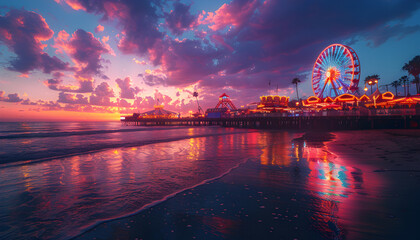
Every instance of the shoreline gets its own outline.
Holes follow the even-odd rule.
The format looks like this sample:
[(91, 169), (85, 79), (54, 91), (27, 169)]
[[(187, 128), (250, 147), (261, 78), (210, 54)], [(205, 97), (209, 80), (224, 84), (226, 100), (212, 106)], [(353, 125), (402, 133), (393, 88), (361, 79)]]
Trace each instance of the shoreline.
[(163, 198), (154, 201), (145, 205), (139, 209), (131, 213), (126, 214), (126, 215), (100, 221), (97, 222), (88, 227), (82, 232), (81, 233), (71, 237), (65, 239), (69, 240), (76, 239), (83, 235), (87, 233), (96, 227), (102, 224), (106, 224), (106, 223), (125, 219), (141, 213), (146, 210), (165, 202), (166, 201), (177, 196), (177, 195), (189, 190), (193, 189), (201, 185), (203, 185), (215, 180), (219, 179), (227, 175), (235, 169), (239, 167), (243, 164), (247, 162), (249, 159), (245, 159), (244, 161), (240, 162), (239, 163), (220, 175), (209, 179), (204, 180), (201, 182), (192, 186), (182, 189), (168, 195), (167, 195)]
[[(373, 170), (384, 164), (366, 155), (364, 160), (371, 159), (365, 163), (362, 158), (356, 160), (358, 165), (347, 175), (355, 180), (361, 177), (368, 182), (352, 182), (356, 187), (347, 190), (333, 181), (331, 186), (339, 187), (337, 194), (330, 196), (316, 193), (320, 190), (301, 189), (289, 184), (304, 179), (314, 171), (308, 172), (302, 162), (292, 162), (286, 166), (268, 165), (261, 165), (259, 161), (251, 160), (246, 161), (222, 176), (199, 185), (182, 191), (159, 203), (130, 216), (97, 225), (74, 239), (126, 239), (183, 238), (230, 239), (235, 238), (250, 239), (263, 236), (269, 239), (281, 237), (304, 239), (309, 237), (313, 239), (340, 239), (358, 237), (374, 239), (395, 234), (391, 226), (405, 229), (405, 226), (396, 221), (402, 218), (412, 219), (411, 215), (401, 215), (397, 206), (398, 201), (388, 198), (395, 186), (389, 189), (381, 184), (389, 184), (389, 178)], [(331, 132), (337, 137), (333, 140), (321, 139), (322, 145), (308, 148), (318, 153), (328, 151), (326, 156), (337, 166), (355, 157), (354, 151), (339, 153), (350, 146), (356, 147), (356, 143), (343, 144), (352, 132)], [(336, 209), (327, 218), (319, 213), (332, 211), (330, 207), (320, 209), (318, 203), (336, 205)], [(371, 206), (375, 214), (353, 210), (355, 207), (364, 209), (363, 204)], [(295, 134), (293, 141), (305, 141), (305, 134)], [(371, 224), (373, 219), (380, 221), (388, 228)], [(371, 204), (376, 201), (384, 202), (377, 206)], [(383, 130), (372, 130), (377, 133), (386, 134)], [(255, 235), (248, 229), (253, 229), (259, 234)], [(312, 136), (306, 136), (306, 144)], [(320, 143), (320, 139), (315, 139), (314, 143)], [(309, 188), (324, 186), (317, 184)], [(270, 226), (264, 228), (263, 221)], [(366, 189), (358, 189), (358, 184)], [(388, 139), (382, 139), (385, 145)], [(406, 231), (408, 237), (412, 232)], [(298, 229), (309, 229), (302, 232)], [(406, 189), (399, 194), (405, 193)], [(380, 184), (376, 186), (375, 181)]]
[[(82, 155), (95, 153), (111, 149), (118, 148), (123, 148), (138, 147), (155, 144), (161, 143), (172, 142), (189, 139), (206, 137), (217, 136), (240, 134), (247, 133), (244, 131), (238, 131), (236, 132), (215, 133), (201, 134), (190, 136), (175, 137), (163, 139), (149, 140), (145, 141), (133, 142), (129, 143), (127, 142), (119, 144), (112, 143), (107, 145), (103, 144), (91, 145), (82, 150), (80, 147), (71, 149), (59, 149), (59, 151), (68, 151), (69, 153), (61, 155), (57, 155), (45, 157), (39, 157), (38, 155), (43, 153), (46, 151), (32, 152), (30, 156), (23, 160), (16, 161), (12, 160), (7, 160), (0, 163), (0, 169), (5, 168), (34, 164), (57, 159), (62, 159)], [(178, 128), (173, 130), (179, 130)]]

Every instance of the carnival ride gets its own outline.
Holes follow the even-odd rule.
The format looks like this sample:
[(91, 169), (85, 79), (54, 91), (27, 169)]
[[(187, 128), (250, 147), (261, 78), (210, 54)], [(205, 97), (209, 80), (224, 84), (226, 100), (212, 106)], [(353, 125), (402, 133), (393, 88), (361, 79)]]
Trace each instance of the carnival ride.
[(204, 115), (204, 112), (199, 103), (198, 98), (198, 93), (196, 90), (193, 94), (193, 97), (197, 98), (196, 99), (197, 104), (198, 108), (198, 110), (196, 114), (197, 115), (198, 113), (198, 116)]
[(220, 96), (219, 97), (219, 101), (215, 108), (227, 108), (231, 110), (236, 110), (236, 107), (230, 99), (228, 95), (225, 93), (224, 93)]
[(288, 107), (289, 101), (289, 97), (276, 95), (269, 95), (267, 96), (261, 96), (260, 98), (260, 102), (257, 106), (257, 108), (254, 112), (276, 112), (283, 111)]
[(361, 68), (359, 59), (355, 51), (350, 47), (340, 44), (332, 44), (323, 50), (319, 55), (314, 64), (312, 75), (312, 86), (314, 94), (317, 98), (337, 97), (343, 94), (356, 94), (358, 91), (358, 86), (360, 79), (360, 72)]
[(210, 108), (206, 110), (205, 116), (209, 118), (216, 118), (225, 117), (229, 116), (231, 111), (236, 111), (237, 109), (236, 107), (230, 99), (228, 95), (225, 93), (223, 93), (223, 94), (219, 96), (219, 101), (216, 106), (215, 108)]

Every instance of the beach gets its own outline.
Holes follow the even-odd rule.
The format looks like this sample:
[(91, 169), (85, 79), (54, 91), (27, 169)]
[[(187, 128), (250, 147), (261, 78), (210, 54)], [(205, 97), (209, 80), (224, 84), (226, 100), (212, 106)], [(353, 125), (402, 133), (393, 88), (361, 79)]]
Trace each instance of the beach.
[(68, 124), (50, 123), (22, 124), (0, 125), (0, 142), (8, 147), (0, 151), (3, 162), (0, 166), (0, 204), (0, 239), (258, 239), (412, 239), (416, 234), (419, 196), (420, 172), (418, 155), (420, 130), (381, 130), (328, 132), (316, 131), (261, 130), (217, 127), (126, 127), (113, 123), (93, 124), (79, 123)]
[[(404, 130), (373, 130), (371, 131), (348, 131), (328, 133), (317, 132), (288, 134), (280, 131), (264, 133), (266, 138), (271, 139), (259, 158), (249, 159), (222, 177), (184, 191), (167, 200), (131, 216), (103, 223), (75, 239), (413, 239), (417, 234), (417, 220), (420, 209), (418, 205), (420, 195), (417, 190), (420, 184), (420, 175), (418, 151), (420, 131)], [(288, 146), (283, 145), (288, 139), (292, 140)]]

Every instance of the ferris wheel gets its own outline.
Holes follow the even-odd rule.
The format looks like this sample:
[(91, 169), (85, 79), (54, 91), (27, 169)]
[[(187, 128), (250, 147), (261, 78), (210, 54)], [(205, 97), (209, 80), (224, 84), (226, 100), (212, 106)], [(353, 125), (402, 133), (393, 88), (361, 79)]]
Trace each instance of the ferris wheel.
[(358, 56), (352, 48), (341, 44), (332, 44), (322, 51), (315, 62), (312, 74), (312, 86), (314, 94), (319, 98), (336, 97), (345, 93), (355, 94), (358, 90), (358, 86), (360, 78), (360, 62)]

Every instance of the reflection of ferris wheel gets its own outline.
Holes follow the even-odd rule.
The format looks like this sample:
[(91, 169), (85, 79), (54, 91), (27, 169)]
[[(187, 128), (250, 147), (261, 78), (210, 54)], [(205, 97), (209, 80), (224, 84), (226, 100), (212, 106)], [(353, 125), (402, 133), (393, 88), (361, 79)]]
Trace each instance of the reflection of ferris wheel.
[(322, 51), (315, 62), (312, 74), (312, 86), (315, 96), (320, 98), (335, 97), (345, 93), (355, 94), (358, 89), (358, 85), (360, 78), (360, 62), (358, 57), (354, 50), (347, 46), (339, 44), (332, 44)]

